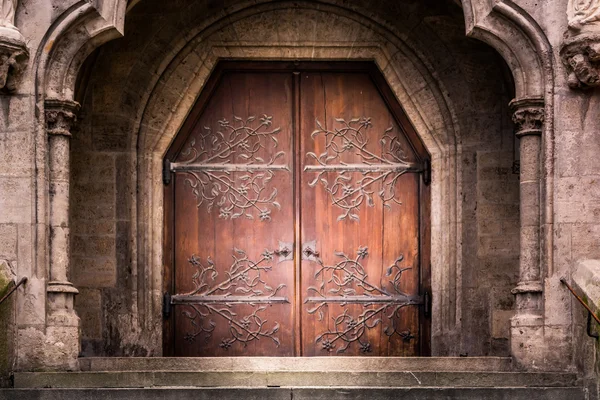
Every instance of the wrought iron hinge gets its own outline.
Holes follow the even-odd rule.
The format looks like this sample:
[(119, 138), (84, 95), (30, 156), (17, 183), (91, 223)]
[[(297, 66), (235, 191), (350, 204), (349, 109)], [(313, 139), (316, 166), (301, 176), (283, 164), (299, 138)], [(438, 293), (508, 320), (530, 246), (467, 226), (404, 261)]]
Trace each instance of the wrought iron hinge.
[(165, 292), (163, 296), (163, 316), (166, 320), (170, 317), (172, 305), (171, 302), (171, 297), (170, 293), (166, 292)]
[(423, 302), (424, 312), (424, 316), (428, 318), (431, 316), (431, 296), (429, 290), (426, 290), (424, 294)]
[(171, 162), (166, 157), (163, 161), (163, 169), (162, 174), (163, 178), (163, 182), (165, 185), (169, 185), (171, 181)]
[(423, 167), (423, 181), (425, 185), (429, 185), (431, 182), (431, 163), (430, 159), (426, 159), (424, 162)]

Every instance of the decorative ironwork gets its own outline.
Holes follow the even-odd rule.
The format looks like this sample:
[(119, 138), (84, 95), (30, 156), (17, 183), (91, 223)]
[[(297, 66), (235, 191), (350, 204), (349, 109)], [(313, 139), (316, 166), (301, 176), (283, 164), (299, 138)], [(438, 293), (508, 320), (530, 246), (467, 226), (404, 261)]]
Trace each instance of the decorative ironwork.
[[(219, 217), (225, 219), (234, 219), (242, 217), (264, 221), (270, 221), (273, 208), (280, 209), (281, 205), (276, 200), (278, 192), (276, 188), (268, 189), (268, 185), (275, 175), (276, 171), (289, 171), (287, 164), (275, 163), (286, 155), (284, 151), (277, 151), (279, 143), (277, 137), (281, 130), (280, 128), (271, 129), (272, 117), (265, 114), (258, 121), (258, 125), (253, 127), (253, 122), (257, 120), (254, 115), (245, 119), (235, 116), (232, 123), (226, 119), (218, 121), (219, 128), (215, 131), (206, 125), (203, 132), (192, 139), (187, 147), (181, 154), (184, 159), (170, 165), (171, 171), (178, 171), (189, 174), (185, 181), (191, 188), (199, 207), (205, 204), (209, 213), (215, 207), (219, 207)], [(263, 149), (269, 149), (272, 154), (268, 160), (260, 156)]]
[(266, 261), (272, 261), (274, 253), (267, 249), (261, 254), (261, 258), (256, 262), (250, 260), (244, 250), (234, 248), (233, 262), (226, 274), (227, 278), (221, 282), (214, 285), (210, 285), (209, 281), (215, 281), (218, 275), (214, 262), (211, 257), (207, 257), (205, 264), (199, 257), (193, 254), (188, 261), (196, 270), (192, 278), (195, 289), (183, 296), (207, 296), (218, 294), (225, 296), (230, 296), (235, 293), (240, 293), (251, 296), (259, 296), (266, 295), (271, 298), (287, 285), (281, 284), (274, 289), (266, 283), (262, 277), (262, 273), (272, 270), (272, 266), (266, 265), (261, 265)]
[(294, 246), (293, 243), (287, 243), (279, 241), (279, 249), (275, 250), (274, 254), (278, 256), (279, 258), (278, 262), (293, 260), (293, 250)]
[(275, 334), (279, 331), (280, 325), (276, 321), (272, 328), (268, 329), (265, 326), (268, 321), (262, 319), (259, 315), (260, 312), (266, 310), (266, 306), (259, 307), (250, 314), (241, 317), (231, 309), (231, 304), (227, 303), (222, 305), (204, 304), (191, 304), (187, 305), (194, 311), (183, 310), (182, 315), (189, 320), (194, 330), (185, 334), (184, 339), (192, 343), (196, 341), (197, 336), (204, 334), (204, 340), (207, 341), (211, 338), (217, 324), (210, 318), (207, 325), (205, 322), (211, 315), (218, 315), (228, 321), (230, 336), (222, 339), (219, 345), (222, 349), (226, 350), (230, 348), (235, 342), (239, 342), (245, 346), (254, 340), (258, 340), (263, 337), (271, 339), (278, 348), (280, 344), (280, 340)]
[[(407, 306), (423, 304), (422, 296), (411, 296), (403, 292), (400, 287), (403, 273), (413, 267), (402, 267), (403, 255), (399, 256), (392, 265), (387, 268), (385, 276), (389, 277), (393, 290), (392, 294), (385, 288), (373, 284), (368, 281), (368, 275), (362, 263), (369, 253), (367, 246), (361, 246), (357, 250), (355, 259), (342, 252), (334, 252), (341, 260), (333, 265), (326, 265), (318, 256), (314, 256), (320, 267), (314, 275), (315, 279), (321, 278), (321, 283), (318, 287), (312, 286), (306, 290), (316, 296), (307, 297), (305, 303), (318, 303), (306, 311), (310, 314), (316, 314), (321, 322), (324, 317), (323, 308), (332, 303), (340, 304), (344, 309), (342, 314), (332, 317), (333, 327), (328, 326), (327, 331), (317, 336), (316, 343), (321, 343), (323, 350), (332, 351), (336, 346), (335, 342), (339, 341), (343, 344), (337, 349), (337, 353), (342, 353), (354, 342), (358, 342), (362, 352), (370, 352), (372, 345), (365, 336), (366, 332), (382, 323), (384, 315), (389, 322), (383, 331), (391, 340), (391, 336), (398, 335), (405, 342), (411, 341), (414, 337), (410, 330), (400, 330), (396, 322), (401, 309)], [(357, 316), (351, 315), (346, 307), (350, 304), (355, 304), (363, 306), (363, 312)]]
[[(420, 165), (406, 161), (406, 156), (397, 135), (392, 133), (394, 128), (390, 127), (384, 131), (383, 136), (380, 140), (381, 150), (379, 155), (367, 148), (369, 143), (369, 135), (365, 132), (372, 127), (371, 118), (352, 118), (349, 122), (341, 118), (334, 119), (342, 126), (333, 130), (325, 129), (320, 122), (316, 120), (317, 129), (310, 135), (314, 139), (323, 133), (325, 140), (325, 151), (319, 155), (313, 152), (309, 152), (305, 155), (317, 161), (317, 165), (309, 165), (305, 167), (304, 171), (317, 173), (315, 177), (309, 184), (312, 188), (321, 182), (331, 198), (333, 204), (344, 211), (338, 218), (338, 222), (347, 218), (355, 221), (359, 221), (358, 213), (361, 205), (365, 203), (371, 207), (375, 205), (374, 199), (376, 190), (375, 183), (381, 183), (381, 188), (377, 193), (384, 206), (390, 209), (390, 204), (403, 204), (396, 198), (396, 185), (399, 178), (407, 172), (420, 172), (424, 169)], [(362, 162), (357, 164), (346, 163), (341, 160), (343, 155), (352, 153), (357, 154)], [(340, 172), (331, 183), (327, 178), (327, 172)], [(361, 173), (360, 178), (355, 177), (354, 173)], [(331, 164), (334, 160), (338, 164)]]
[[(255, 262), (249, 259), (245, 251), (234, 247), (233, 262), (226, 273), (226, 279), (216, 283), (218, 275), (214, 262), (211, 257), (207, 257), (205, 262), (195, 255), (190, 256), (189, 263), (197, 270), (191, 278), (195, 289), (187, 293), (172, 296), (170, 303), (184, 305), (188, 308), (182, 311), (182, 315), (189, 320), (193, 328), (192, 332), (187, 332), (184, 337), (187, 341), (194, 342), (199, 335), (204, 335), (204, 340), (209, 341), (217, 325), (211, 317), (217, 315), (226, 320), (228, 324), (230, 336), (222, 339), (220, 347), (226, 350), (236, 342), (240, 342), (245, 346), (250, 342), (264, 337), (271, 339), (278, 347), (281, 341), (274, 335), (279, 331), (280, 325), (276, 320), (270, 329), (266, 325), (268, 321), (263, 319), (260, 314), (268, 305), (280, 303), (288, 303), (288, 298), (277, 295), (287, 285), (281, 284), (274, 288), (268, 285), (263, 275), (267, 272), (272, 270), (272, 266), (264, 264), (273, 260), (274, 252), (267, 249), (261, 254), (261, 258)], [(234, 304), (245, 304), (251, 306), (255, 310), (249, 314), (241, 316), (231, 309)]]
[(315, 250), (316, 246), (316, 241), (313, 240), (304, 244), (301, 256), (303, 260), (306, 260), (318, 262), (318, 258), (321, 254), (319, 252)]

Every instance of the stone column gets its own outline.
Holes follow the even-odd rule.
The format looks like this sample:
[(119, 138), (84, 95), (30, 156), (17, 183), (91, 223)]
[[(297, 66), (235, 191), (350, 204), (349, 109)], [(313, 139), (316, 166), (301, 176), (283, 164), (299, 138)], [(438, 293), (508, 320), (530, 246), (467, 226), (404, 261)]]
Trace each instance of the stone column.
[(79, 331), (79, 320), (73, 308), (74, 297), (78, 292), (69, 279), (70, 246), (69, 241), (69, 202), (70, 168), (70, 140), (72, 124), (76, 121), (76, 113), (79, 108), (79, 104), (68, 100), (46, 99), (45, 104), (46, 128), (48, 134), (49, 180), (49, 279), (47, 288), (48, 300), (47, 336), (53, 336), (50, 340), (59, 340), (63, 345), (60, 352), (47, 361), (50, 367), (58, 369), (72, 369), (76, 367), (80, 344)]
[(536, 364), (540, 366), (543, 359), (543, 345), (544, 341), (542, 307), (542, 294), (543, 290), (540, 263), (540, 187), (541, 165), (541, 138), (544, 121), (544, 101), (540, 98), (527, 98), (513, 100), (510, 105), (515, 125), (515, 133), (520, 142), (520, 273), (518, 285), (512, 292), (516, 297), (516, 314), (511, 320), (511, 350), (516, 362), (526, 368), (535, 368)]

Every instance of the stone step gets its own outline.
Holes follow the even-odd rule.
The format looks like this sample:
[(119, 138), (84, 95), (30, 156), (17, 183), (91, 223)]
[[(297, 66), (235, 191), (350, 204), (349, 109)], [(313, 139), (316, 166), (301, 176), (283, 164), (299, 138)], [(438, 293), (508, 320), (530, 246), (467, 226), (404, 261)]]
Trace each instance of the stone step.
[(575, 387), (578, 383), (576, 374), (566, 373), (526, 372), (464, 372), (390, 371), (364, 372), (354, 371), (107, 371), (103, 372), (25, 372), (14, 374), (14, 388), (140, 388), (163, 387), (246, 387), (250, 388), (281, 387), (395, 387), (485, 387), (489, 388), (502, 387)]
[(491, 371), (506, 372), (512, 370), (512, 359), (508, 357), (401, 357), (394, 358), (382, 357), (288, 357), (284, 358), (268, 357), (214, 357), (206, 358), (132, 357), (118, 358), (79, 358), (81, 371), (225, 371), (336, 371), (474, 371), (487, 372)]
[(0, 390), (0, 400), (85, 400), (89, 399), (102, 400), (239, 400), (360, 400), (368, 399), (373, 400), (401, 399), (406, 400), (564, 400), (587, 400), (584, 389), (575, 387), (563, 388), (549, 388), (545, 387), (531, 388), (420, 388), (408, 387), (391, 389), (379, 388), (346, 388), (342, 389), (326, 388), (294, 388), (290, 389), (278, 388), (258, 389), (234, 388), (218, 389), (214, 388), (192, 389), (173, 388), (151, 389), (10, 389)]

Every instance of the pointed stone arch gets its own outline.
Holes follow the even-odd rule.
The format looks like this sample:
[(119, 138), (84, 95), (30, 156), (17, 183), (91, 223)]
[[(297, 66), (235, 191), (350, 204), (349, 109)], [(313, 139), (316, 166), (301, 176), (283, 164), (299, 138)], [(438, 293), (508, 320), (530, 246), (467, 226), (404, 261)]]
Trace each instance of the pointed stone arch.
[[(404, 104), (413, 123), (434, 155), (434, 170), (438, 149), (438, 163), (445, 162), (450, 170), (456, 169), (456, 138), (461, 134), (451, 103), (443, 100), (443, 88), (428, 71), (425, 59), (413, 57), (423, 63), (416, 69), (426, 82), (437, 82), (438, 94), (422, 92), (421, 107), (426, 104), (438, 104), (444, 127), (453, 127), (454, 131), (450, 138), (443, 139), (445, 145), (454, 149), (451, 155), (443, 155), (440, 149), (441, 138), (434, 134), (441, 127), (424, 116), (417, 105), (412, 106), (407, 83), (392, 65), (417, 50), (393, 35), (397, 50), (391, 52), (385, 45), (365, 43), (357, 47), (351, 46), (342, 50), (310, 45), (290, 44), (276, 48), (277, 53), (262, 53), (253, 45), (232, 46), (215, 43), (200, 43), (208, 55), (198, 71), (191, 71), (193, 76), (181, 99), (168, 90), (161, 80), (173, 77), (177, 66), (182, 64), (192, 52), (193, 35), (188, 33), (163, 62), (162, 72), (152, 84), (138, 120), (138, 135), (132, 140), (149, 151), (136, 158), (137, 170), (135, 180), (151, 182), (150, 176), (160, 176), (160, 159), (169, 142), (168, 135), (159, 137), (152, 143), (153, 132), (157, 134), (156, 124), (173, 136), (218, 58), (250, 58), (261, 59), (266, 57), (327, 59), (332, 58), (364, 57), (375, 60), (399, 99)], [(79, 2), (68, 10), (51, 29), (39, 49), (34, 64), (38, 106), (41, 111), (47, 103), (49, 109), (59, 107), (64, 116), (77, 107), (73, 102), (78, 72), (87, 56), (97, 47), (123, 34), (125, 15), (128, 8), (126, 0)], [(462, 0), (468, 35), (480, 39), (495, 48), (506, 60), (513, 74), (518, 99), (545, 99), (546, 121), (551, 121), (552, 105), (551, 88), (553, 84), (551, 51), (547, 40), (539, 27), (528, 14), (509, 1)], [(140, 235), (150, 215), (161, 208), (157, 187), (141, 187), (139, 197), (147, 199), (150, 203), (137, 203), (136, 209), (138, 224), (136, 235)], [(350, 19), (358, 19), (364, 25), (390, 32), (385, 23), (366, 16), (365, 10), (347, 9), (334, 5), (332, 0), (315, 3), (320, 10), (336, 9)], [(39, 220), (44, 221), (44, 209), (49, 208), (50, 217), (43, 223), (52, 227), (52, 214), (65, 214), (65, 205), (52, 199), (41, 189), (38, 199)], [(160, 251), (138, 242), (138, 262), (160, 265)], [(241, 2), (229, 15), (220, 15), (215, 21), (206, 21), (205, 26), (218, 26), (218, 20), (230, 22), (233, 14), (240, 13), (250, 4), (256, 7), (270, 7), (269, 2)], [(551, 157), (552, 124), (547, 122), (544, 126), (546, 158)], [(46, 142), (46, 115), (41, 112), (37, 140), (41, 144)], [(169, 115), (161, 115), (158, 107), (167, 100), (178, 100)], [(44, 178), (48, 172), (52, 181), (53, 171), (47, 171), (41, 165), (38, 176), (38, 187), (45, 188)], [(149, 304), (156, 304), (160, 299), (160, 288), (150, 287)], [(437, 196), (456, 196), (456, 186), (452, 191), (452, 179), (445, 192), (439, 189)], [(544, 224), (551, 224), (551, 202), (545, 202)], [(47, 158), (42, 146), (38, 146), (38, 160)], [(161, 230), (147, 230), (149, 236), (160, 236)], [(546, 188), (551, 186), (550, 171), (546, 171)], [(65, 365), (72, 365), (73, 353), (65, 358)], [(142, 1), (134, 1), (129, 4), (130, 9)], [(543, 247), (551, 249), (551, 245), (544, 243)], [(460, 213), (456, 208), (449, 213)], [(152, 242), (147, 238), (140, 242)], [(40, 237), (46, 237), (41, 230)]]

